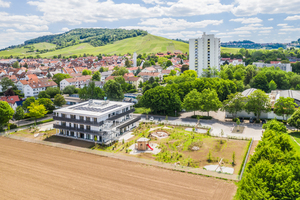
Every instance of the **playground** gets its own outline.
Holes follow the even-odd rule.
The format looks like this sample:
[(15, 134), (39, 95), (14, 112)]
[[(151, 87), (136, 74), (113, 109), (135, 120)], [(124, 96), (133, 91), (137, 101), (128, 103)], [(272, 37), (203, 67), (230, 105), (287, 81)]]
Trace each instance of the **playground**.
[(223, 172), (228, 173), (227, 170), (228, 167), (233, 174), (238, 174), (242, 165), (243, 159), (247, 151), (249, 140), (244, 140), (230, 139), (223, 137), (210, 136), (210, 129), (198, 128), (183, 126), (170, 126), (151, 123), (141, 123), (138, 127), (132, 131), (132, 135), (129, 139), (118, 142), (109, 147), (96, 146), (95, 149), (124, 154), (157, 161), (174, 164), (181, 166), (187, 166), (197, 168), (203, 168), (210, 165), (217, 166), (222, 158), (222, 169), (227, 169)]

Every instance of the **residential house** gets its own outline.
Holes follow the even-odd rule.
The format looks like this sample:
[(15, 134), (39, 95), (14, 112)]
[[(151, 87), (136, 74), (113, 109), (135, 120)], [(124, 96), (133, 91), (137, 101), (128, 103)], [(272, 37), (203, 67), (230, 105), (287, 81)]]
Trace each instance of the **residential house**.
[(126, 83), (128, 83), (134, 86), (135, 86), (136, 90), (137, 89), (141, 81), (143, 84), (143, 79), (140, 77), (135, 77), (129, 76), (129, 77), (127, 76), (125, 77), (124, 78)]
[(21, 80), (20, 82), (23, 84), (22, 82), (26, 81), (27, 83), (23, 86), (23, 90), (24, 96), (25, 98), (33, 96), (33, 97), (37, 97), (38, 95), (41, 91), (45, 91), (48, 87), (57, 87), (57, 84), (53, 81), (52, 80), (47, 78), (42, 78), (44, 79), (32, 80)]
[(89, 75), (84, 75), (86, 76), (83, 76), (72, 78), (65, 79), (60, 82), (60, 90), (62, 90), (67, 86), (73, 85), (77, 88), (81, 88), (84, 87), (84, 83), (88, 80), (90, 80), (93, 78)]
[(15, 96), (9, 96), (5, 97), (7, 96), (0, 97), (0, 101), (5, 101), (10, 105), (13, 110), (16, 110), (17, 106), (17, 102), (21, 100), (19, 98), (16, 94)]
[(143, 80), (143, 82), (147, 81), (151, 78), (150, 77), (156, 78), (154, 77), (158, 77), (161, 81), (163, 76), (162, 77), (161, 73), (157, 72), (152, 73), (150, 72), (141, 72), (137, 75), (140, 76)]

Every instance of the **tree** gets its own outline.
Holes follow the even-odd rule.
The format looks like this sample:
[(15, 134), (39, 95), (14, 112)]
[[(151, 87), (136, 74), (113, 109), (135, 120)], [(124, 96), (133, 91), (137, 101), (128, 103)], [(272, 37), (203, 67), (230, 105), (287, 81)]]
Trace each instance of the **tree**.
[(29, 105), (31, 106), (28, 106), (29, 116), (35, 119), (35, 125), (36, 123), (37, 118), (40, 118), (45, 116), (46, 113), (47, 115), (47, 111), (44, 105), (41, 105), (37, 103), (39, 102), (34, 102)]
[(65, 79), (70, 78), (72, 77), (68, 74), (56, 73), (58, 74), (53, 75), (53, 78), (52, 78), (54, 82), (58, 85), (58, 88), (60, 86), (60, 82)]
[(296, 128), (297, 128), (297, 133), (298, 131), (298, 130), (300, 127), (300, 109), (298, 109), (298, 110), (294, 112), (292, 116), (289, 118), (287, 122), (288, 122), (288, 124)]
[(200, 110), (204, 112), (207, 112), (209, 117), (209, 111), (218, 111), (218, 109), (222, 107), (222, 104), (218, 97), (218, 96), (215, 90), (205, 89), (204, 89), (201, 94), (201, 98), (200, 101), (201, 105), (202, 105)]
[(82, 72), (82, 75), (92, 75), (92, 74), (91, 70), (84, 69)]
[(39, 92), (38, 96), (39, 100), (41, 98), (50, 98), (50, 95), (47, 94), (46, 91), (41, 91), (42, 92)]
[(286, 126), (282, 123), (276, 120), (277, 119), (273, 119), (266, 122), (268, 123), (264, 124), (263, 125), (263, 129), (271, 129), (277, 132), (279, 132), (286, 133), (287, 131), (287, 130)]
[(239, 112), (243, 110), (245, 106), (245, 103), (246, 99), (242, 94), (238, 92), (239, 93), (233, 93), (228, 95), (226, 100), (223, 101), (223, 105), (222, 110), (224, 110), (233, 115), (233, 118), (236, 118), (237, 116), (237, 112)]
[(83, 88), (79, 90), (79, 98), (82, 99), (86, 100), (89, 99), (103, 99), (105, 95), (104, 91), (100, 88), (95, 86), (95, 83), (91, 81), (92, 82), (89, 82), (88, 86), (86, 86)]
[(57, 107), (61, 107), (61, 106), (66, 104), (66, 102), (63, 96), (59, 94), (56, 94), (54, 98), (54, 102), (53, 100), (54, 105), (59, 106)]
[(74, 94), (76, 89), (74, 85), (68, 85), (70, 86), (66, 86), (63, 90), (64, 95), (65, 94), (70, 94), (68, 95)]
[(92, 81), (100, 81), (101, 77), (101, 75), (99, 71), (96, 71), (92, 76)]
[[(274, 105), (274, 113), (279, 116), (282, 116), (283, 120), (287, 120), (287, 118), (288, 116), (293, 114), (295, 112), (295, 108), (297, 105), (294, 101), (294, 99), (290, 97), (285, 97), (287, 98), (281, 97), (276, 101), (276, 103)], [(284, 119), (285, 118), (286, 116), (286, 119)]]
[(183, 65), (182, 64), (181, 73), (182, 73), (187, 70), (189, 70), (189, 65), (185, 65), (187, 64)]
[(114, 80), (110, 80), (106, 82), (104, 86), (104, 90), (107, 96), (107, 98), (114, 100), (120, 100), (124, 98), (124, 95), (122, 91), (121, 85)]
[(25, 114), (23, 108), (20, 106), (19, 105), (16, 109), (16, 110), (13, 117), (14, 117), (15, 120), (20, 120), (24, 118)]
[(10, 119), (12, 119), (14, 112), (14, 111), (6, 101), (0, 101), (0, 129), (2, 129), (4, 125), (8, 122), (9, 122)]
[(55, 98), (53, 97), (57, 94), (60, 94), (60, 90), (59, 87), (48, 87), (45, 91), (48, 96), (49, 94), (50, 98)]
[(166, 63), (166, 67), (172, 66), (173, 64), (169, 59)]
[(13, 63), (12, 66), (14, 68), (20, 68), (19, 62), (17, 61)]
[(161, 114), (174, 116), (175, 112), (176, 111), (180, 111), (181, 109), (181, 104), (182, 104), (179, 96), (176, 92), (170, 88), (167, 88), (162, 86), (158, 86), (149, 90), (144, 93), (140, 100), (141, 104), (145, 107), (149, 108), (156, 114)]
[(260, 116), (262, 112), (269, 112), (271, 109), (270, 99), (269, 99), (268, 95), (266, 95), (264, 91), (258, 89), (251, 93), (248, 97), (246, 105), (245, 104), (245, 109), (248, 113), (253, 112), (256, 116), (256, 120), (258, 121), (260, 120)]
[(194, 116), (195, 114), (195, 110), (201, 110), (201, 94), (195, 89), (194, 89), (185, 96), (182, 106), (185, 110), (190, 111), (194, 111)]
[(251, 87), (262, 90), (265, 92), (268, 92), (269, 88), (268, 85), (268, 81), (266, 75), (263, 73), (261, 72), (255, 76), (250, 82)]
[(28, 108), (31, 104), (31, 103), (35, 102), (35, 98), (34, 97), (30, 97), (28, 98), (23, 102), (22, 106), (24, 110), (28, 110)]
[(276, 90), (277, 88), (277, 84), (272, 80), (271, 80), (268, 85), (269, 89), (269, 91)]
[(123, 76), (127, 73), (129, 72), (127, 68), (123, 67), (115, 67), (114, 69), (114, 73), (113, 71), (112, 76)]
[(15, 93), (12, 88), (10, 88), (4, 92), (4, 96), (14, 96), (15, 94)]
[(14, 85), (13, 81), (8, 78), (9, 77), (4, 77), (1, 81), (1, 83), (0, 83), (2, 87), (2, 91), (4, 92), (9, 88), (14, 86)]
[(47, 111), (51, 111), (55, 109), (55, 108), (52, 101), (48, 98), (41, 98), (37, 100), (37, 103), (41, 105), (44, 105)]

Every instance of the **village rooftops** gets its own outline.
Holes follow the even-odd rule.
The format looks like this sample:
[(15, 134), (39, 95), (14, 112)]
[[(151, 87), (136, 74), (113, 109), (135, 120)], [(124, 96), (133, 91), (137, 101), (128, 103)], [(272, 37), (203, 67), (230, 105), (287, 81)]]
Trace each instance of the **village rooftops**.
[(59, 109), (54, 111), (54, 112), (58, 113), (76, 115), (92, 117), (96, 117), (107, 116), (108, 114), (112, 114), (114, 112), (120, 111), (127, 108), (130, 109), (130, 107), (134, 105), (134, 103), (121, 102), (105, 100), (89, 100), (89, 101), (81, 103), (71, 106)]

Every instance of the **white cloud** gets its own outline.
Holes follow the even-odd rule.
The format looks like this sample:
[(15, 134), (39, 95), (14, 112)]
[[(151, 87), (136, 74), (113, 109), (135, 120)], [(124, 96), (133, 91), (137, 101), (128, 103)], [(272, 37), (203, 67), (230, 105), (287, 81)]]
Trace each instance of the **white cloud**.
[(273, 21), (275, 19), (273, 18), (269, 18), (268, 21)]
[(240, 31), (253, 31), (260, 30), (258, 31), (265, 30), (270, 30), (274, 28), (272, 27), (264, 27), (260, 24), (250, 24), (242, 27), (236, 28), (233, 30)]
[(163, 4), (165, 3), (159, 0), (143, 0), (144, 3), (149, 4)]
[(287, 24), (277, 24), (277, 26), (287, 26)]
[(11, 2), (7, 2), (7, 1), (0, 0), (0, 7), (2, 7), (6, 8), (10, 7)]
[(61, 29), (61, 31), (66, 32), (68, 32), (70, 29), (66, 27), (65, 27)]
[(1, 37), (0, 44), (0, 48), (4, 48), (8, 46), (20, 44), (24, 42), (26, 40), (34, 38), (45, 35), (50, 35), (53, 33), (49, 32), (22, 32), (16, 31), (13, 29), (8, 29), (5, 31), (0, 32), (0, 39)]
[(20, 15), (11, 15), (5, 12), (0, 12), (0, 28), (8, 28), (10, 27), (18, 29), (24, 31), (47, 31), (48, 29), (47, 22), (40, 17), (35, 15), (30, 15), (26, 16)]
[(156, 18), (149, 18), (151, 19), (142, 20), (138, 25), (150, 26), (159, 27), (160, 30), (182, 30), (190, 28), (204, 28), (208, 26), (209, 25), (219, 25), (223, 23), (223, 20), (206, 20), (194, 22), (189, 22), (183, 19), (165, 18), (160, 18), (162, 19)]
[(262, 30), (264, 31), (259, 31), (259, 33), (266, 34), (271, 32), (271, 30)]
[(282, 35), (287, 33), (284, 32), (280, 32), (277, 34), (281, 34)]
[[(70, 24), (80, 24), (84, 22), (96, 22), (100, 20), (105, 21), (114, 21), (124, 19), (144, 18), (168, 16), (190, 16), (229, 12), (233, 7), (233, 5), (224, 5), (220, 3), (220, 0), (203, 0), (199, 1), (189, 0), (179, 0), (176, 2), (169, 2), (166, 4), (154, 5), (149, 7), (145, 7), (136, 3), (116, 3), (112, 0), (107, 0), (100, 2), (97, 0), (63, 0), (65, 1), (57, 0), (43, 0), (39, 1), (35, 0), (28, 1), (28, 5), (36, 6), (39, 11), (43, 12), (44, 19), (50, 22), (67, 22)], [(160, 3), (163, 1), (155, 0), (144, 0), (144, 2), (151, 3)]]
[(300, 20), (300, 15), (296, 15), (292, 16), (289, 16), (283, 20), (291, 21), (294, 20)]
[(262, 20), (256, 17), (254, 18), (238, 18), (229, 20), (229, 21), (240, 22), (243, 24), (259, 23), (263, 22), (262, 21)]
[(214, 33), (218, 33), (220, 31), (216, 30), (211, 30), (210, 32)]
[(236, 6), (232, 9), (232, 13), (237, 16), (251, 16), (259, 14), (277, 14), (281, 13), (292, 14), (299, 14), (300, 7), (299, 0), (292, 0), (288, 1), (278, 0), (250, 0), (252, 1), (246, 0), (235, 0), (235, 4)]

